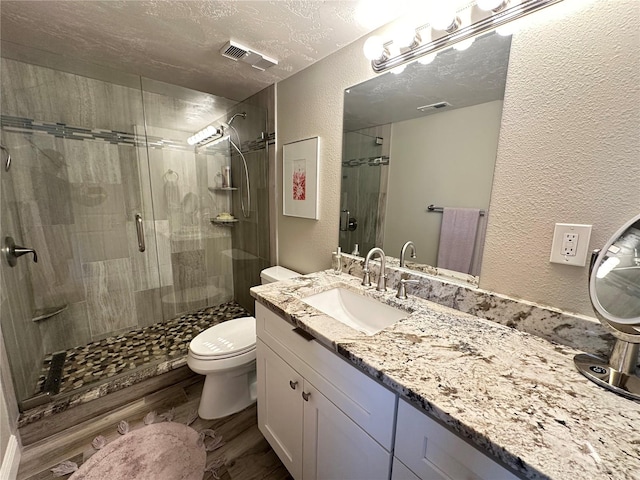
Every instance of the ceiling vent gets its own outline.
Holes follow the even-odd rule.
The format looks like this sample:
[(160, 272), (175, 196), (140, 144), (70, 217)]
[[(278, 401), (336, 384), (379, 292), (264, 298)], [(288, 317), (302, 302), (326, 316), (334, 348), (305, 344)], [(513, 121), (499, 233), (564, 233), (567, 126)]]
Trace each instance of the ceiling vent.
[(445, 101), (440, 101), (442, 102), (437, 102), (432, 104), (426, 105), (419, 107), (417, 107), (417, 110), (424, 112), (432, 110), (442, 109), (451, 106), (451, 104)]
[(234, 41), (230, 40), (220, 51), (222, 55), (235, 61), (239, 60), (246, 63), (259, 70), (263, 71), (270, 67), (278, 64), (278, 61), (262, 54), (254, 51)]

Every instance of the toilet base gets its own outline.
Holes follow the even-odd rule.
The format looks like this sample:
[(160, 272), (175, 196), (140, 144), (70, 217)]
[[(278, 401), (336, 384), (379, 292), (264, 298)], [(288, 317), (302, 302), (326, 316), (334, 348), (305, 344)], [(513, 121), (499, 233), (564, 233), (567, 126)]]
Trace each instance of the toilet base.
[(236, 413), (255, 403), (257, 397), (256, 392), (256, 370), (254, 361), (251, 366), (240, 371), (230, 371), (206, 375), (198, 412), (200, 418), (208, 420), (220, 418)]

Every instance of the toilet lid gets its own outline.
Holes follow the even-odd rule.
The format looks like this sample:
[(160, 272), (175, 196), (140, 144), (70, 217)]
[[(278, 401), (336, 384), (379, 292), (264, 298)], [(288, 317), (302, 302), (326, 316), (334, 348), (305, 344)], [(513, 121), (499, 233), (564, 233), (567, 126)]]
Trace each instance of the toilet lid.
[(245, 317), (226, 321), (209, 328), (198, 335), (191, 341), (189, 347), (192, 354), (199, 357), (204, 357), (208, 358), (217, 357), (227, 358), (245, 353), (255, 348), (256, 342), (256, 322), (254, 317)]

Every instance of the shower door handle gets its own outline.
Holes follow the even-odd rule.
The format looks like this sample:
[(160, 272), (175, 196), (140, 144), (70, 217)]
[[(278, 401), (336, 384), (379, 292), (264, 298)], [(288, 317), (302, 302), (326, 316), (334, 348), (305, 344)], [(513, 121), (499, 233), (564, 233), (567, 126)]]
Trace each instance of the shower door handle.
[(4, 151), (5, 157), (5, 161), (4, 159), (5, 167), (5, 171), (9, 171), (11, 165), (11, 161), (12, 161), (11, 155), (7, 147), (1, 144), (0, 145), (0, 150)]
[(139, 214), (135, 215), (136, 228), (138, 243), (138, 248), (140, 252), (144, 252), (146, 248), (145, 244), (144, 231), (142, 216)]

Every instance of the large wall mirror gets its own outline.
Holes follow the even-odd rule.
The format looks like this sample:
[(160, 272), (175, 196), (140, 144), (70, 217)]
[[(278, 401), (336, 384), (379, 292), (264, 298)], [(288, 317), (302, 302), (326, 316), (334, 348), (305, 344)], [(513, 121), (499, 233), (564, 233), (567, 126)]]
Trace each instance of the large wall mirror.
[[(343, 148), (341, 201), (340, 245), (344, 252), (353, 252), (357, 243), (361, 256), (374, 246), (382, 247), (389, 256), (399, 256), (402, 245), (409, 240), (415, 242), (418, 266), (427, 265), (478, 276), (480, 266), (496, 156), (511, 42), (511, 38), (491, 33), (479, 38), (465, 51), (451, 49), (442, 52), (429, 64), (414, 62), (399, 74), (387, 73), (346, 90), (344, 95)], [(452, 254), (450, 242), (441, 242), (441, 228), (447, 228), (444, 237), (453, 234), (473, 249), (468, 269), (452, 268), (438, 263)], [(446, 224), (442, 225), (444, 214), (440, 208), (451, 209), (461, 208), (479, 210), (477, 220), (466, 210), (447, 210)]]

